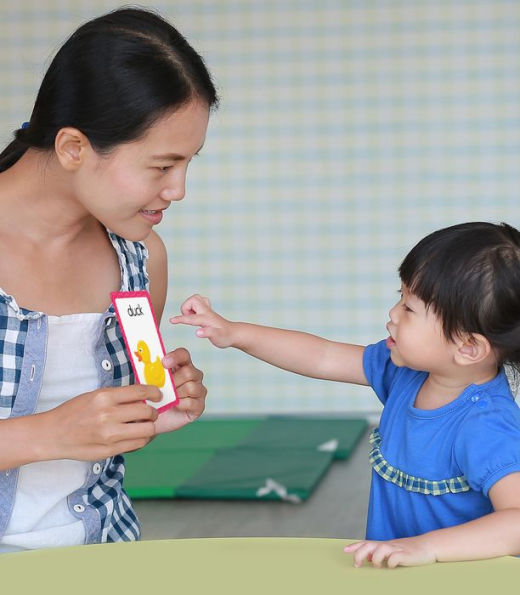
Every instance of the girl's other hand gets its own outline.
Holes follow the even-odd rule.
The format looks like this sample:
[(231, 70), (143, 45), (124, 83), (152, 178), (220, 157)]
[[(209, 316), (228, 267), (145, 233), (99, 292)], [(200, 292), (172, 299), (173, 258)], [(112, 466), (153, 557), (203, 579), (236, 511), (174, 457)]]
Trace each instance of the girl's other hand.
[(190, 297), (182, 304), (181, 309), (182, 315), (171, 317), (169, 321), (173, 324), (184, 324), (201, 327), (196, 331), (197, 337), (207, 338), (216, 346), (220, 348), (228, 347), (232, 345), (232, 334), (233, 322), (227, 320), (212, 310), (210, 302), (208, 298), (195, 294)]
[(177, 405), (161, 413), (155, 423), (155, 430), (157, 434), (176, 430), (198, 418), (204, 412), (207, 389), (202, 383), (203, 373), (193, 365), (189, 352), (183, 348), (179, 348), (163, 356), (162, 362), (164, 367), (172, 370), (176, 391), (180, 401)]
[(349, 545), (344, 548), (344, 552), (354, 554), (354, 567), (361, 567), (364, 560), (370, 562), (375, 566), (379, 568), (383, 567), (386, 563), (387, 568), (394, 568), (398, 566), (413, 566), (433, 563), (437, 561), (434, 552), (431, 552), (419, 535), (418, 537), (398, 539), (390, 541), (360, 541)]

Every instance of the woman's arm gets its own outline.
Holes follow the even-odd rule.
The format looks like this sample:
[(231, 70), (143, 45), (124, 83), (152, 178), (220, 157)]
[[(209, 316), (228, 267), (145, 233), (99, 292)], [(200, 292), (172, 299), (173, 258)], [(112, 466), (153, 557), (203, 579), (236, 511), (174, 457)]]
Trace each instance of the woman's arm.
[(0, 420), (0, 471), (18, 467), (28, 463), (46, 459), (46, 449), (42, 447), (38, 437), (40, 430), (42, 419), (35, 415), (16, 418)]
[(167, 261), (167, 253), (164, 243), (157, 233), (153, 229), (146, 239), (145, 245), (148, 250), (149, 256), (147, 264), (147, 269), (150, 286), (150, 295), (153, 308), (159, 325), (161, 320), (164, 309), (167, 293), (168, 278)]
[(235, 347), (252, 356), (278, 367), (292, 372), (311, 377), (367, 385), (363, 367), (363, 346), (331, 341), (308, 333), (281, 329), (240, 322), (231, 322), (213, 311), (208, 299), (198, 295), (194, 295), (187, 299), (181, 307), (182, 315), (169, 319), (174, 324), (181, 323), (200, 327), (197, 331), (198, 336), (207, 338), (218, 347)]
[(154, 422), (157, 418), (157, 411), (144, 401), (159, 401), (161, 397), (159, 389), (153, 386), (138, 385), (119, 387), (106, 387), (79, 395), (46, 412), (25, 416), (0, 420), (0, 470), (12, 469), (28, 463), (54, 459), (96, 460), (145, 446), (155, 434)]

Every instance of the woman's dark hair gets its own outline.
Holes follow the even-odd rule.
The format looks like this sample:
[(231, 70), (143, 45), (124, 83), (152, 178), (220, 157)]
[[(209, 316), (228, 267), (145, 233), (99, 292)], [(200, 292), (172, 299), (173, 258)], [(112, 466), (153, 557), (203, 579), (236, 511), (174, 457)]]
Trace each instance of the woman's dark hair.
[(79, 27), (62, 46), (52, 61), (42, 82), (29, 123), (15, 132), (15, 138), (0, 155), (0, 171), (6, 170), (18, 160), (29, 147), (45, 150), (52, 148), (59, 129), (66, 126), (75, 127), (85, 134), (94, 148), (100, 153), (109, 152), (114, 146), (140, 138), (153, 123), (168, 111), (180, 107), (193, 99), (205, 100), (209, 108), (216, 107), (218, 99), (211, 77), (201, 57), (175, 28), (154, 12), (142, 9), (122, 8), (92, 20)]
[(399, 268), (401, 280), (411, 293), (418, 297), (440, 317), (445, 337), (450, 339), (462, 333), (480, 334), (487, 338), (497, 354), (500, 363), (511, 363), (518, 369), (520, 362), (520, 231), (505, 223), (497, 224), (482, 222), (472, 222), (452, 226), (433, 232), (418, 243), (405, 258)]

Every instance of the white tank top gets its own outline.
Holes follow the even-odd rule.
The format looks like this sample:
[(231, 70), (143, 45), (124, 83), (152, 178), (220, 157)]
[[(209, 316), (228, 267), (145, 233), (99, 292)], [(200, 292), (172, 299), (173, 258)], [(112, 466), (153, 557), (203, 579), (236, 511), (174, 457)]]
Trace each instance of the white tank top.
[[(67, 504), (67, 496), (82, 486), (86, 479), (89, 462), (69, 460), (53, 460), (27, 464), (20, 468), (14, 507), (5, 535), (0, 541), (0, 551), (10, 551), (67, 545), (83, 544), (85, 540), (85, 530), (82, 522), (72, 515)], [(56, 407), (75, 396), (98, 388), (98, 375), (95, 363), (94, 350), (100, 326), (99, 321), (103, 315), (94, 312), (59, 316), (48, 316), (48, 336), (46, 361), (41, 390), (35, 413), (43, 412)]]

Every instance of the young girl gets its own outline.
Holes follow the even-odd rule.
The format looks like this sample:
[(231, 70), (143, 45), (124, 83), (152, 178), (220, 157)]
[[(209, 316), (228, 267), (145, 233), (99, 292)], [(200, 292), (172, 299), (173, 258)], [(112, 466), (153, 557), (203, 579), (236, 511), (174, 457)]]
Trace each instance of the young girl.
[(229, 321), (213, 312), (206, 297), (192, 296), (181, 307), (182, 315), (171, 318), (171, 322), (200, 326), (196, 333), (221, 348), (232, 346), (276, 366), (311, 377), (372, 386), (384, 406), (379, 429), (372, 432), (370, 460), (373, 468), (366, 540), (347, 546), (344, 551), (353, 554), (356, 567), (366, 559), (376, 566), (418, 565), (438, 561), (468, 560), (520, 553), (520, 413), (509, 387), (503, 364), (520, 365), (520, 232), (506, 224), (467, 223), (436, 231), (419, 242), (405, 258), (399, 269), (401, 281), (400, 299), (389, 312), (388, 339), (367, 347), (330, 341), (309, 334)]
[(154, 310), (161, 317), (167, 289), (165, 246), (153, 229), (172, 202), (183, 200), (187, 165), (204, 143), (209, 113), (217, 101), (215, 89), (202, 59), (176, 30), (155, 13), (124, 8), (88, 22), (75, 31), (55, 56), (42, 82), (30, 120), (15, 132), (15, 140), (0, 154), (0, 492), (0, 551), (133, 539), (139, 538), (139, 524), (122, 486), (124, 471), (123, 453), (143, 447), (158, 433), (175, 430), (197, 418), (203, 412), (206, 389), (186, 350), (178, 349), (167, 354), (162, 363), (172, 369), (181, 404), (159, 416), (149, 402), (161, 398), (157, 387), (136, 385), (110, 301), (110, 291), (150, 289)]

